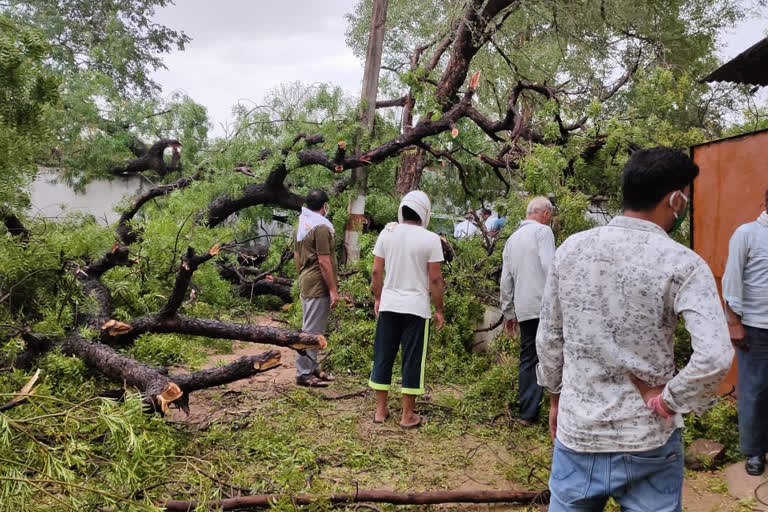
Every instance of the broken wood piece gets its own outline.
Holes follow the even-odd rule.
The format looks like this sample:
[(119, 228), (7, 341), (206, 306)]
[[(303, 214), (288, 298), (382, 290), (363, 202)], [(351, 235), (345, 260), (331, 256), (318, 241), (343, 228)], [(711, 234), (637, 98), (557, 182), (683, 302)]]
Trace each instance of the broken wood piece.
[(159, 403), (162, 414), (166, 413), (169, 405), (178, 399), (182, 397), (183, 393), (177, 384), (173, 382), (169, 382), (164, 391), (157, 396), (157, 402)]
[(37, 369), (35, 373), (32, 377), (12, 399), (0, 407), (0, 412), (9, 410), (25, 402), (30, 395), (34, 393), (37, 388), (35, 384), (39, 378), (41, 370)]
[(112, 319), (102, 325), (102, 331), (106, 331), (110, 336), (119, 336), (127, 333), (132, 330), (132, 326), (128, 324)]

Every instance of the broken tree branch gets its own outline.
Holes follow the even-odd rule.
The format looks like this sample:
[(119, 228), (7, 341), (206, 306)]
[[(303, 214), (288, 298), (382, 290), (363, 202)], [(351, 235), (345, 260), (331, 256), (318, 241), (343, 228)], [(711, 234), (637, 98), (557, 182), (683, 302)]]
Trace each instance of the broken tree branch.
[(115, 243), (110, 251), (106, 253), (104, 257), (85, 267), (77, 270), (76, 277), (82, 284), (85, 295), (94, 299), (99, 307), (99, 311), (88, 318), (86, 324), (90, 329), (99, 329), (101, 325), (111, 317), (111, 292), (102, 282), (100, 278), (107, 271), (117, 266), (130, 266), (134, 262), (129, 258), (130, 252), (128, 248)]
[(121, 214), (116, 229), (117, 235), (124, 245), (129, 245), (137, 241), (139, 237), (139, 233), (130, 228), (129, 223), (138, 212), (144, 204), (154, 198), (164, 196), (172, 192), (186, 187), (195, 181), (199, 180), (202, 172), (198, 172), (189, 177), (183, 177), (171, 183), (151, 188), (137, 196), (133, 201), (130, 208)]
[(166, 318), (175, 315), (187, 296), (187, 290), (191, 281), (192, 275), (201, 264), (211, 259), (219, 252), (220, 246), (217, 244), (207, 252), (198, 256), (192, 247), (188, 247), (187, 251), (182, 257), (182, 262), (177, 272), (174, 287), (165, 306), (157, 315), (162, 318)]
[(29, 396), (33, 394), (37, 388), (36, 388), (35, 384), (39, 378), (41, 369), (37, 369), (34, 375), (30, 379), (22, 388), (17, 395), (16, 395), (8, 402), (0, 406), (0, 412), (4, 412), (14, 408), (26, 402)]
[(162, 370), (137, 361), (120, 353), (108, 346), (98, 342), (91, 342), (77, 335), (73, 335), (62, 344), (62, 351), (66, 354), (76, 355), (86, 364), (112, 379), (138, 389), (142, 394), (151, 411), (165, 413), (171, 404), (176, 404), (188, 413), (188, 395), (197, 390), (224, 384), (252, 376), (275, 367), (279, 364), (281, 354), (277, 351), (269, 351), (259, 355), (241, 358), (233, 363), (224, 366), (183, 375), (168, 375)]
[[(129, 161), (122, 165), (113, 167), (110, 171), (113, 175), (135, 174), (151, 170), (156, 171), (159, 175), (164, 176), (170, 172), (179, 171), (181, 167), (179, 162), (180, 158), (179, 148), (181, 148), (181, 143), (175, 139), (161, 139), (150, 147), (143, 155), (135, 159)], [(166, 164), (164, 157), (164, 152), (167, 147), (171, 147), (173, 150), (172, 160), (170, 164)]]
[(327, 344), (325, 337), (320, 334), (262, 326), (188, 317), (181, 315), (176, 315), (169, 317), (161, 317), (157, 315), (148, 315), (125, 323), (111, 320), (102, 326), (102, 340), (120, 343), (128, 343), (145, 333), (194, 335), (213, 338), (237, 340), (292, 348), (298, 350), (309, 348), (326, 348)]
[[(510, 503), (523, 504), (546, 503), (549, 497), (549, 491), (486, 491), (480, 490), (403, 493), (391, 491), (361, 489), (349, 494), (333, 494), (329, 497), (305, 494), (285, 495), (270, 494), (246, 496), (217, 500), (212, 500), (207, 503), (211, 510), (233, 510), (263, 508), (268, 507), (283, 498), (290, 498), (294, 505), (307, 505), (321, 500), (336, 504), (367, 502), (388, 503), (399, 505), (419, 505), (449, 503)], [(191, 512), (201, 504), (195, 501), (170, 500), (165, 503), (165, 510), (169, 512)]]

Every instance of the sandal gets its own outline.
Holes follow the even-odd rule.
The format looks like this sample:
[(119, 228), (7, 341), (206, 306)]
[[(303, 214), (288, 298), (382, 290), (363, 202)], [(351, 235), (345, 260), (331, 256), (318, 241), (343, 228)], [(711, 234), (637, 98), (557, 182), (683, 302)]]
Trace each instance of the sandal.
[(409, 425), (404, 425), (400, 424), (400, 427), (405, 430), (416, 429), (420, 428), (422, 426), (427, 423), (427, 417), (420, 415), (419, 416), (419, 420), (417, 423)]
[(383, 424), (389, 417), (389, 413), (387, 413), (383, 420), (380, 421), (376, 420), (376, 411), (374, 411), (372, 420), (374, 424)]
[(325, 382), (331, 382), (336, 380), (335, 377), (319, 369), (318, 369), (314, 371), (314, 376)]
[(328, 383), (312, 375), (304, 375), (296, 378), (296, 384), (300, 386), (306, 387), (310, 387), (321, 388), (328, 387)]
[(530, 420), (526, 420), (521, 418), (513, 418), (512, 420), (511, 418), (511, 423), (517, 424), (522, 426), (525, 427), (530, 427), (534, 425), (534, 422)]

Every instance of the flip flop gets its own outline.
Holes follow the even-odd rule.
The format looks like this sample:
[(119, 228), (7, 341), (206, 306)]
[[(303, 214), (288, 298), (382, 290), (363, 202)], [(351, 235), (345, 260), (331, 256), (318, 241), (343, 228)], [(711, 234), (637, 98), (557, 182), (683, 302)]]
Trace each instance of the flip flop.
[(520, 425), (524, 427), (530, 427), (534, 425), (534, 421), (527, 420), (520, 418), (514, 418), (510, 421), (513, 423)]
[(400, 424), (400, 427), (405, 430), (416, 429), (420, 428), (422, 426), (428, 422), (427, 417), (420, 415), (419, 416), (419, 420), (417, 423), (410, 425), (404, 425)]
[(296, 383), (298, 386), (316, 388), (323, 388), (328, 387), (328, 383), (314, 376), (304, 376), (296, 378)]
[(374, 411), (372, 420), (374, 424), (382, 424), (388, 419), (389, 415), (388, 413), (383, 420), (379, 421), (376, 420), (376, 412)]
[(314, 372), (314, 376), (325, 382), (331, 382), (336, 380), (335, 377), (321, 370), (317, 370)]

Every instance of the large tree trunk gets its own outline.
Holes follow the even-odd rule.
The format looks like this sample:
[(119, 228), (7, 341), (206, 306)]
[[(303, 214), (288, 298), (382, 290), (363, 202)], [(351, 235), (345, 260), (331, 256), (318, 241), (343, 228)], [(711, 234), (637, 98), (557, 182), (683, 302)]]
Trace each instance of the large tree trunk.
[(410, 151), (403, 154), (400, 170), (398, 176), (396, 187), (396, 194), (402, 196), (413, 190), (418, 190), (422, 174), (425, 164), (424, 156), (425, 152), (423, 148), (418, 148), (414, 151)]
[[(301, 494), (290, 496), (293, 505), (307, 505), (317, 501), (326, 500), (333, 504), (358, 503), (365, 502), (388, 503), (399, 505), (419, 505), (449, 503), (514, 503), (521, 504), (548, 503), (549, 491), (492, 491), (478, 490), (405, 493), (376, 490), (361, 490), (348, 494), (334, 494), (329, 497)], [(242, 496), (233, 498), (209, 501), (208, 505), (211, 510), (246, 510), (270, 507), (275, 502), (287, 496), (273, 494), (267, 495)], [(192, 512), (200, 504), (193, 501), (177, 500), (168, 500), (165, 505), (165, 510), (169, 512)]]
[[(379, 76), (383, 46), (384, 33), (388, 0), (374, 0), (370, 26), (369, 39), (362, 88), (362, 97), (361, 124), (369, 133), (373, 131)], [(351, 198), (348, 207), (348, 218), (345, 230), (344, 248), (345, 260), (348, 264), (359, 260), (359, 237), (362, 231), (367, 191), (368, 168), (362, 166), (352, 170), (354, 193)], [(360, 153), (360, 136), (355, 142), (355, 154)]]

